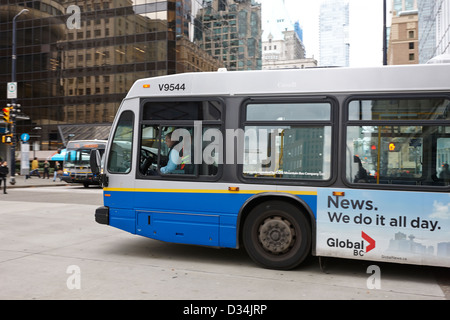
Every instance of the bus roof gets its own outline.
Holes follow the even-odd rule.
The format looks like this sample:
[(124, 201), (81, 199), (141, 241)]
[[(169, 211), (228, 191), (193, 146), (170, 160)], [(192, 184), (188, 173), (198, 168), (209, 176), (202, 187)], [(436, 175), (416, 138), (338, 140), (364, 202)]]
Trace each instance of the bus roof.
[(414, 65), (388, 66), (364, 68), (322, 68), (251, 71), (185, 73), (137, 80), (129, 91), (127, 98), (169, 96), (209, 96), (244, 95), (310, 94), (350, 92), (359, 92), (428, 91), (445, 91), (450, 92), (450, 64), (429, 64), (425, 65)]

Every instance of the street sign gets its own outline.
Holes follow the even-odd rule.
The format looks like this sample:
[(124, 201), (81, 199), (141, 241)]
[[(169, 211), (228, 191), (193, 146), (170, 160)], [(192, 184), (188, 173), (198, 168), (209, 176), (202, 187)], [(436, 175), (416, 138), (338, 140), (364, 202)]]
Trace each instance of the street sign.
[(30, 164), (29, 157), (30, 145), (27, 143), (21, 143), (21, 163), (20, 174), (24, 176), (29, 175)]
[(7, 85), (7, 99), (17, 99), (17, 82), (9, 82)]
[(30, 138), (29, 134), (25, 133), (24, 133), (21, 135), (21, 139), (23, 142), (27, 142)]

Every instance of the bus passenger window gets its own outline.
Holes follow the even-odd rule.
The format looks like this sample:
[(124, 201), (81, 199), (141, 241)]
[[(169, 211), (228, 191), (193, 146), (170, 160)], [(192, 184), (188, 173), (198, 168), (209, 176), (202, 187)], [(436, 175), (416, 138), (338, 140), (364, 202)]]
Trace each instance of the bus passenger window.
[(438, 138), (437, 141), (436, 157), (437, 177), (437, 182), (443, 183), (446, 185), (450, 185), (450, 170), (449, 166), (450, 162), (450, 137), (448, 138)]
[(134, 116), (133, 112), (129, 111), (124, 111), (120, 117), (116, 128), (114, 134), (108, 158), (108, 163), (107, 168), (110, 173), (129, 173), (131, 170), (131, 158), (132, 152), (133, 130), (133, 120)]
[(243, 137), (240, 139), (244, 141), (243, 164), (242, 174), (245, 178), (306, 180), (311, 181), (326, 181), (331, 179), (332, 133), (331, 119), (332, 109), (332, 103), (320, 101), (321, 102), (273, 103), (251, 103), (245, 106), (246, 120)]
[(244, 176), (250, 178), (275, 178), (292, 179), (315, 180), (328, 180), (331, 176), (330, 164), (331, 164), (331, 126), (310, 127), (290, 126), (289, 125), (272, 127), (264, 126), (249, 126), (245, 127), (243, 170)]
[(448, 166), (450, 159), (450, 127), (446, 125), (450, 117), (450, 99), (439, 97), (429, 97), (414, 96), (406, 98), (374, 99), (353, 100), (348, 103), (348, 114), (346, 156), (346, 178), (349, 183), (362, 183), (386, 185), (409, 186), (444, 186), (449, 185), (450, 181)]
[(424, 185), (439, 186), (448, 185), (450, 181), (450, 173), (448, 166), (450, 155), (450, 138), (438, 138), (445, 135), (446, 127), (434, 126), (348, 126), (347, 131), (347, 180), (352, 183), (390, 184), (407, 186), (412, 185)]

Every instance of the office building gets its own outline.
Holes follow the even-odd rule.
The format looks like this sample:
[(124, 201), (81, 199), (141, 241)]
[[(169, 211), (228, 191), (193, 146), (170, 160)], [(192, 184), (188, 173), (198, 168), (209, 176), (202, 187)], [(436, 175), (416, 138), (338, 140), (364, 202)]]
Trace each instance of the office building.
[(262, 62), (261, 57), (261, 5), (254, 0), (203, 0), (204, 7), (200, 9), (195, 17), (196, 23), (203, 28), (195, 28), (194, 38), (201, 48), (214, 57), (222, 60), (225, 66), (229, 71), (242, 70), (257, 70), (261, 69)]
[[(180, 72), (213, 71), (225, 66), (219, 57), (213, 57), (194, 41), (194, 34), (199, 34), (204, 27), (199, 19), (205, 1), (197, 0), (54, 0), (30, 1), (2, 0), (0, 7), (0, 88), (0, 104), (5, 105), (11, 101), (6, 98), (6, 83), (11, 81), (12, 18), (24, 8), (30, 11), (17, 19), (17, 62), (18, 102), (22, 105), (21, 114), (17, 122), (17, 137), (26, 132), (31, 136), (30, 143), (41, 150), (55, 150), (63, 145), (71, 134), (72, 139), (77, 139), (81, 134), (80, 127), (95, 133), (92, 127), (111, 124), (121, 102), (134, 82), (140, 78), (166, 75)], [(244, 20), (238, 18), (243, 14), (237, 11), (235, 22), (241, 22), (240, 29), (244, 30)], [(74, 132), (80, 132), (79, 136), (73, 136)], [(4, 145), (0, 153), (5, 154)], [(7, 127), (3, 122), (0, 127)]]
[(417, 0), (418, 6), (419, 34), (419, 63), (425, 63), (434, 57), (445, 54), (450, 54), (450, 0), (438, 0), (434, 1), (424, 0)]
[(262, 65), (264, 70), (270, 69), (303, 68), (317, 66), (317, 62), (313, 59), (305, 59), (305, 49), (301, 39), (302, 33), (299, 23), (295, 24), (290, 21), (285, 5), (284, 0), (266, 0), (261, 3), (262, 9), (262, 26), (263, 30), (262, 41)]
[(394, 65), (415, 64), (419, 63), (419, 45), (418, 41), (419, 35), (419, 28), (417, 4), (415, 0), (394, 0), (393, 3), (392, 19), (390, 31), (388, 50), (388, 65)]
[(408, 11), (417, 10), (417, 1), (419, 0), (392, 0), (392, 9), (394, 13), (394, 14), (398, 15), (401, 12)]
[(348, 30), (349, 26), (349, 5), (348, 1), (342, 0), (324, 0), (320, 6), (319, 29), (319, 43), (320, 51), (319, 66), (340, 66), (349, 67), (350, 49)]

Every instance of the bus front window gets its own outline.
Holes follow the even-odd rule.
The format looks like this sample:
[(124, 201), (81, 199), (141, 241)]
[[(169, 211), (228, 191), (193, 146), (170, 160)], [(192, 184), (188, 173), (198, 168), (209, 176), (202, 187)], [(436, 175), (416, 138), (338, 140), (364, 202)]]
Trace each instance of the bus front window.
[(82, 167), (90, 167), (89, 161), (90, 153), (91, 149), (81, 149), (79, 150), (72, 150), (67, 153), (65, 161), (65, 165), (67, 168)]
[(133, 120), (134, 116), (133, 112), (129, 111), (124, 111), (121, 115), (116, 128), (113, 138), (111, 148), (109, 152), (108, 161), (108, 171), (112, 173), (129, 173), (131, 170), (131, 161), (133, 134)]

